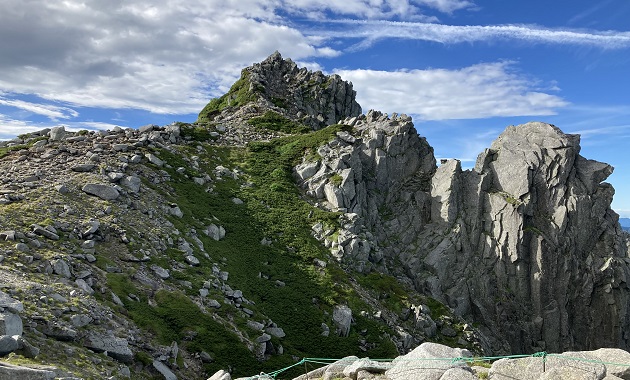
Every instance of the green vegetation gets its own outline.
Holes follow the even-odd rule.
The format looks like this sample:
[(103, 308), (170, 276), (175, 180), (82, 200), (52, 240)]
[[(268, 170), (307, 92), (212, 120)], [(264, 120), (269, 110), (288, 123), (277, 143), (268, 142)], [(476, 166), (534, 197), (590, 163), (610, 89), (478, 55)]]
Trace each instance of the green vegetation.
[(312, 130), (306, 126), (296, 123), (277, 113), (272, 111), (268, 111), (261, 116), (252, 118), (247, 122), (251, 125), (259, 129), (266, 129), (286, 133), (288, 134), (305, 133)]
[[(366, 305), (358, 303), (344, 271), (333, 262), (323, 270), (312, 265), (315, 258), (326, 259), (330, 253), (310, 234), (310, 227), (317, 222), (336, 228), (339, 214), (323, 211), (304, 201), (292, 178), (292, 167), (301, 160), (302, 156), (334, 138), (337, 132), (350, 127), (335, 125), (318, 131), (276, 139), (272, 141), (250, 143), (247, 149), (208, 146), (201, 152), (185, 146), (181, 155), (163, 150), (156, 153), (171, 166), (163, 169), (172, 177), (167, 186), (152, 186), (169, 200), (178, 204), (184, 215), (181, 219), (174, 217), (170, 219), (177, 229), (184, 231), (194, 228), (200, 231), (209, 223), (218, 223), (226, 229), (226, 238), (217, 242), (201, 234), (199, 236), (211, 258), (207, 259), (200, 252), (194, 253), (202, 265), (171, 272), (171, 282), (190, 281), (193, 285), (191, 295), (212, 275), (212, 263), (221, 263), (221, 269), (229, 272), (229, 285), (240, 290), (255, 304), (246, 306), (254, 311), (254, 320), (261, 320), (263, 313), (283, 328), (287, 336), (279, 342), (284, 347), (285, 355), (273, 357), (251, 369), (248, 359), (235, 359), (216, 356), (216, 365), (225, 367), (237, 363), (235, 374), (243, 375), (276, 369), (293, 363), (291, 354), (299, 357), (312, 356), (341, 357), (349, 355), (392, 357), (397, 355), (395, 345), (386, 337), (383, 325), (357, 314), (350, 337), (321, 337), (321, 323), (325, 322), (332, 328), (331, 312), (334, 304), (351, 301), (358, 310), (365, 310)], [(131, 317), (144, 328), (153, 332), (160, 341), (177, 340), (192, 328), (198, 335), (186, 346), (193, 351), (226, 344), (228, 338), (221, 340), (213, 334), (224, 333), (226, 326), (204, 327), (186, 325), (186, 321), (204, 321), (180, 293), (158, 292), (155, 297), (158, 306), (150, 307), (146, 301), (124, 301)], [(189, 179), (196, 174), (181, 156), (194, 153), (200, 157), (200, 172), (210, 173), (219, 164), (229, 168), (240, 167), (251, 186), (241, 186), (242, 182), (228, 177), (213, 182), (214, 191), (209, 192)], [(217, 314), (242, 326), (246, 318), (235, 308), (224, 305)], [(117, 294), (133, 291), (133, 287), (112, 275), (108, 281)], [(182, 254), (169, 249), (165, 258), (155, 259), (155, 263), (165, 266), (173, 261), (181, 261)], [(366, 353), (359, 350), (358, 340), (365, 340), (372, 348)], [(168, 313), (172, 310), (184, 310), (185, 320)], [(231, 202), (234, 197), (242, 199), (245, 204), (238, 205)], [(260, 244), (263, 238), (273, 241), (271, 245)], [(388, 291), (398, 294), (390, 283)], [(245, 347), (242, 343), (234, 343), (232, 347)], [(177, 167), (185, 167), (184, 173), (177, 172)], [(287, 285), (280, 287), (276, 280)]]
[(198, 125), (196, 124), (178, 123), (180, 127), (181, 135), (186, 139), (202, 142), (215, 139), (210, 135), (210, 130), (205, 126)]
[(372, 272), (365, 276), (358, 276), (357, 279), (360, 285), (367, 289), (372, 289), (378, 292), (378, 298), (382, 300), (389, 309), (399, 313), (408, 305), (407, 295), (408, 293), (393, 276), (376, 272)]
[(203, 123), (209, 122), (213, 116), (217, 114), (227, 107), (238, 107), (256, 100), (265, 89), (257, 87), (252, 90), (250, 88), (249, 72), (242, 70), (240, 79), (235, 82), (227, 93), (220, 97), (211, 100), (203, 109), (199, 114), (198, 118), (198, 122)]
[(30, 148), (33, 144), (36, 141), (32, 141), (27, 144), (20, 144), (7, 147), (0, 147), (0, 158), (2, 158), (13, 152), (21, 150)]
[(340, 174), (336, 173), (329, 178), (330, 184), (331, 182), (334, 186), (338, 187), (342, 184), (343, 178)]
[(280, 108), (285, 108), (285, 110), (288, 106), (285, 99), (282, 98), (272, 97), (271, 100), (272, 103), (276, 106)]

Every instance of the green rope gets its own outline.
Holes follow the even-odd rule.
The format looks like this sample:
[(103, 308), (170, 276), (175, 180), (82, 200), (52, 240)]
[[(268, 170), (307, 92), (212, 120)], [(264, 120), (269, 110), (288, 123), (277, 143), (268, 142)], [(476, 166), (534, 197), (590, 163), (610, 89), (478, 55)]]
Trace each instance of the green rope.
[[(543, 373), (545, 370), (545, 363), (549, 357), (576, 361), (613, 366), (619, 366), (630, 367), (630, 363), (625, 363), (605, 362), (601, 360), (580, 358), (556, 354), (550, 354), (543, 351), (532, 354), (506, 355), (502, 356), (466, 357), (440, 358), (409, 358), (399, 357), (395, 360), (398, 362), (403, 361), (448, 361), (453, 364), (460, 362), (464, 362), (471, 363), (479, 361), (488, 362), (503, 359), (515, 359), (532, 357), (533, 358), (543, 358)], [(269, 373), (263, 373), (247, 378), (249, 380), (254, 380), (266, 377), (271, 377), (275, 379), (278, 375), (292, 368), (305, 363), (311, 363), (325, 365), (329, 365), (333, 363), (344, 362), (353, 362), (361, 359), (349, 358), (336, 359), (332, 358), (304, 358), (294, 364)], [(368, 359), (375, 362), (392, 362), (394, 359)]]

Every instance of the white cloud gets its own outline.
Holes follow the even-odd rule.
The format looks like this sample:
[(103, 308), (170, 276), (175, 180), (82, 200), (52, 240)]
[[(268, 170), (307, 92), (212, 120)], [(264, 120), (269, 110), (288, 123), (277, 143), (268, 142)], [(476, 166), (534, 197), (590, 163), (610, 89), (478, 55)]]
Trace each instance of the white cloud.
[(387, 38), (397, 38), (430, 41), (448, 44), (501, 40), (520, 40), (532, 43), (540, 43), (590, 46), (607, 49), (621, 49), (630, 47), (630, 32), (551, 29), (537, 26), (521, 25), (448, 25), (432, 23), (408, 22), (400, 22), (384, 20), (335, 20), (330, 23), (343, 24), (347, 26), (342, 30), (329, 30), (323, 34), (333, 38), (359, 38), (363, 41), (355, 47), (363, 48), (368, 46), (377, 40)]
[(365, 109), (376, 108), (388, 112), (395, 112), (419, 115), (423, 120), (468, 119), (502, 116), (549, 115), (554, 114), (556, 108), (569, 104), (558, 96), (540, 92), (534, 85), (532, 80), (512, 71), (510, 62), (495, 62), (475, 65), (457, 70), (434, 69), (420, 70), (402, 70), (393, 72), (369, 70), (336, 70), (343, 78), (353, 82), (359, 102)]
[(12, 139), (19, 135), (26, 133), (38, 131), (47, 128), (47, 126), (37, 125), (19, 120), (15, 120), (5, 115), (0, 114), (0, 140), (7, 140)]
[(1, 96), (0, 97), (0, 105), (3, 105), (13, 107), (32, 113), (45, 116), (54, 121), (61, 119), (66, 119), (78, 116), (78, 112), (70, 108), (45, 104), (41, 104), (29, 102), (17, 99), (7, 99)]
[[(38, 2), (7, 0), (0, 3), (0, 64), (0, 91), (16, 94), (35, 94), (46, 100), (62, 101), (74, 106), (82, 106), (141, 109), (159, 113), (190, 113), (199, 111), (208, 100), (228, 88), (243, 67), (263, 59), (277, 49), (295, 59), (335, 56), (339, 53), (316, 36), (305, 36), (297, 29), (283, 24), (274, 12), (281, 3), (277, 1), (252, 0), (223, 2), (189, 1), (184, 4), (174, 0), (119, 2), (86, 1)], [(68, 109), (13, 103), (12, 105), (53, 118), (61, 119), (74, 116)]]
[(451, 13), (457, 10), (474, 7), (475, 5), (472, 1), (458, 0), (420, 0), (419, 3), (429, 6), (438, 10), (445, 13)]

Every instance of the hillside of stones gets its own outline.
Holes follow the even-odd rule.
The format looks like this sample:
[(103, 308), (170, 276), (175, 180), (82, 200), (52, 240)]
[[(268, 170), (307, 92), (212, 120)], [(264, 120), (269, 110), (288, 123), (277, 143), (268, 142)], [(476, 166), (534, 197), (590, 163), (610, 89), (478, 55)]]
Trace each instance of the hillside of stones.
[(422, 342), (438, 342), (467, 349), (475, 354), (554, 352), (628, 346), (628, 239), (610, 206), (614, 189), (604, 181), (613, 168), (579, 156), (579, 139), (543, 122), (508, 128), (480, 157), (474, 170), (463, 170), (456, 159), (437, 164), (431, 146), (419, 135), (408, 116), (370, 111), (363, 115), (350, 82), (301, 68), (277, 53), (245, 70), (227, 94), (208, 103), (195, 123), (73, 132), (59, 127), (26, 134), (0, 144), (0, 352), (3, 361), (19, 367), (0, 366), (0, 377), (14, 378), (19, 371), (43, 378), (57, 377), (159, 379), (204, 379), (222, 369), (237, 377), (283, 368), (305, 357), (356, 357), (390, 358), (410, 352)]

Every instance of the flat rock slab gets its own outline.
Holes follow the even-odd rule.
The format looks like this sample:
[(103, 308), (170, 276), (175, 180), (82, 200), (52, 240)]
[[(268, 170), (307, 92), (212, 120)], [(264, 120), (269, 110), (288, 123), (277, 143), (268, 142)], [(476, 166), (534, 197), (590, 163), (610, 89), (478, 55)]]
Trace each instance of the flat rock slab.
[(102, 352), (106, 351), (107, 355), (122, 362), (131, 362), (133, 359), (133, 353), (128, 346), (128, 341), (125, 339), (112, 336), (91, 334), (84, 342), (84, 346), (98, 352)]
[(51, 370), (45, 369), (41, 369), (19, 366), (18, 366), (3, 362), (0, 362), (0, 380), (14, 380), (18, 379), (23, 380), (51, 380), (55, 378), (55, 372)]
[(113, 200), (117, 199), (120, 195), (117, 189), (111, 186), (102, 184), (87, 184), (83, 186), (82, 191), (90, 195), (96, 196), (104, 200)]

